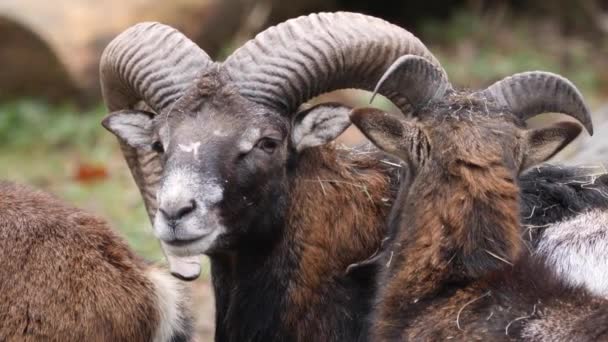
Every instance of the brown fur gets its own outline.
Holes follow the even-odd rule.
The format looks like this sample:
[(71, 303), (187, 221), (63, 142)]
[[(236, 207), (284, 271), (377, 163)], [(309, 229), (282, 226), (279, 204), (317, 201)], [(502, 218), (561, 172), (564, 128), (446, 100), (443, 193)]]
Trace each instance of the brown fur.
[[(262, 257), (255, 254), (233, 253), (223, 256), (215, 256), (211, 259), (219, 326), (216, 340), (227, 341), (253, 340), (268, 341), (309, 341), (314, 330), (314, 340), (324, 341), (361, 340), (367, 336), (367, 321), (374, 290), (376, 273), (359, 270), (347, 273), (348, 266), (366, 259), (373, 255), (385, 234), (384, 218), (389, 211), (395, 188), (394, 167), (381, 162), (376, 149), (372, 151), (335, 149), (332, 145), (307, 149), (288, 165), (290, 188), (290, 201), (286, 204), (284, 229), (277, 237), (276, 246), (262, 248), (250, 242), (251, 248)], [(382, 198), (380, 194), (387, 194), (391, 198)]]
[(301, 256), (295, 273), (297, 277), (290, 282), (288, 289), (290, 311), (286, 319), (290, 326), (298, 327), (298, 340), (307, 340), (314, 323), (323, 312), (324, 297), (340, 278), (344, 277), (348, 266), (366, 259), (373, 254), (385, 234), (384, 225), (380, 223), (387, 214), (390, 207), (389, 199), (382, 196), (391, 192), (387, 166), (380, 164), (377, 158), (370, 158), (364, 154), (356, 155), (356, 151), (337, 150), (327, 147), (305, 151), (301, 156), (300, 164), (293, 182), (293, 205), (289, 211), (287, 225), (292, 241), (303, 242), (298, 252)]
[(150, 341), (154, 338), (160, 317), (154, 283), (146, 277), (146, 270), (152, 268), (132, 252), (124, 241), (109, 228), (106, 222), (83, 211), (67, 206), (48, 194), (6, 182), (0, 183), (0, 283), (0, 341), (32, 341), (36, 340), (71, 341)]
[[(397, 140), (389, 134), (378, 135), (377, 144), (392, 147), (398, 146), (416, 167), (416, 173), (411, 181), (404, 183), (393, 208), (397, 234), (392, 246), (385, 251), (383, 262), (386, 266), (372, 328), (372, 339), (380, 341), (393, 340), (509, 340), (513, 338), (535, 340), (591, 340), (608, 337), (604, 318), (608, 313), (603, 299), (591, 298), (583, 289), (573, 289), (552, 278), (543, 263), (522, 257), (523, 243), (520, 237), (519, 190), (515, 180), (526, 151), (523, 130), (510, 116), (490, 107), (467, 101), (455, 96), (449, 99), (450, 103), (420, 113), (414, 125), (420, 134), (414, 143), (406, 136)], [(394, 119), (378, 116), (378, 120), (387, 120), (392, 124), (359, 123), (363, 130), (394, 126)], [(427, 144), (430, 152), (425, 156), (410, 147)], [(594, 317), (593, 323), (577, 319), (583, 311), (587, 317)]]
[[(383, 336), (384, 327), (399, 326), (407, 306), (403, 304), (434, 295), (448, 282), (465, 282), (494, 269), (500, 269), (517, 257), (520, 251), (518, 190), (514, 183), (514, 175), (503, 167), (492, 153), (483, 151), (479, 145), (468, 143), (462, 145), (452, 142), (450, 150), (443, 155), (450, 160), (434, 167), (444, 167), (445, 171), (419, 175), (414, 189), (409, 191), (416, 194), (416, 199), (407, 212), (402, 214), (409, 221), (397, 240), (389, 266), (390, 279), (382, 291), (384, 295), (378, 314), (377, 335)], [(450, 302), (460, 305), (482, 294), (478, 291), (457, 292), (445, 306), (450, 307)], [(419, 330), (415, 327), (407, 334), (419, 335)], [(443, 315), (442, 311), (433, 311), (438, 315)], [(476, 135), (474, 130), (467, 136)], [(421, 329), (430, 329), (425, 324)]]

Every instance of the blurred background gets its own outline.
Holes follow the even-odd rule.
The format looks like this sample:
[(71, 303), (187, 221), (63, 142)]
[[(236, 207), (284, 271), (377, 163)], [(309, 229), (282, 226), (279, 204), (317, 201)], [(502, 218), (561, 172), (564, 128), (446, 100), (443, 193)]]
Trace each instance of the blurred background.
[[(394, 0), (174, 0), (54, 0), (0, 0), (0, 178), (24, 182), (51, 191), (69, 202), (105, 217), (127, 238), (134, 249), (149, 259), (162, 260), (162, 254), (152, 234), (139, 193), (122, 158), (115, 138), (101, 127), (100, 122), (106, 112), (101, 102), (98, 78), (98, 63), (102, 50), (112, 38), (129, 26), (140, 21), (159, 21), (176, 27), (197, 43), (216, 60), (223, 60), (234, 49), (263, 29), (292, 17), (319, 11), (356, 11), (380, 17), (408, 29), (420, 38), (440, 60), (455, 86), (470, 88), (482, 87), (512, 73), (538, 69), (560, 73), (573, 81), (581, 90), (593, 109), (596, 126), (608, 116), (608, 1), (596, 0), (566, 1), (524, 0), (436, 0), (416, 1)], [(212, 296), (207, 272), (194, 286), (199, 324), (197, 328), (201, 341), (211, 340), (213, 327)], [(368, 98), (364, 93), (351, 91), (329, 94), (333, 98), (353, 104), (365, 104)], [(600, 128), (593, 139), (583, 138), (579, 145), (586, 150), (600, 146), (608, 137)], [(350, 131), (341, 139), (351, 142), (358, 140), (356, 132)], [(575, 155), (575, 148), (569, 148), (562, 156)]]

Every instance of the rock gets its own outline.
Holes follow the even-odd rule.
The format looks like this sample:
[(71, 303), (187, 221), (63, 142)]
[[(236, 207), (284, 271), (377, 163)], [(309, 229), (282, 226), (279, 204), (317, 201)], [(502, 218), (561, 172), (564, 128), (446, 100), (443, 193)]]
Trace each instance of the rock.
[(24, 26), (6, 18), (0, 17), (0, 36), (2, 40), (0, 44), (0, 65), (2, 65), (0, 75), (0, 100), (3, 100), (25, 94), (32, 96), (42, 96), (56, 100), (78, 95), (78, 91), (67, 70), (51, 47), (41, 37)]
[(128, 27), (142, 21), (159, 21), (175, 27), (192, 39), (212, 56), (217, 55), (225, 42), (230, 40), (253, 5), (253, 0), (107, 0), (103, 1), (83, 0), (61, 0), (49, 1), (27, 0), (0, 0), (0, 35), (1, 39), (0, 62), (3, 72), (0, 81), (0, 92), (4, 96), (35, 96), (41, 94), (53, 98), (70, 96), (70, 100), (78, 100), (87, 102), (98, 101), (100, 97), (98, 75), (98, 64), (102, 51), (111, 39)]

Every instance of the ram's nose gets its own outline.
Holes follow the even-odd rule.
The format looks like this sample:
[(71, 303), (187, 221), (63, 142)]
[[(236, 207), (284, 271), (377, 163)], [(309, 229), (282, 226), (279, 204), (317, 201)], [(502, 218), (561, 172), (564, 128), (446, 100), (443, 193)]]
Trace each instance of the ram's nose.
[(196, 203), (194, 199), (188, 198), (183, 198), (181, 199), (175, 199), (167, 201), (163, 201), (159, 209), (160, 213), (162, 214), (166, 221), (174, 224), (186, 217), (193, 212), (196, 208)]

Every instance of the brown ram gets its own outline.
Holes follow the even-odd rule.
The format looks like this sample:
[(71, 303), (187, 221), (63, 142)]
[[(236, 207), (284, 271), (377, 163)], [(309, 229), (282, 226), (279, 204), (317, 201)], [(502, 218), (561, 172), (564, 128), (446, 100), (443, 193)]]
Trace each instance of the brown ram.
[(453, 90), (442, 71), (418, 56), (403, 56), (391, 67), (380, 81), (379, 88), (393, 83), (402, 85), (403, 95), (416, 101), (410, 117), (399, 119), (376, 109), (357, 109), (350, 115), (354, 124), (381, 149), (398, 157), (407, 164), (391, 216), (391, 240), (378, 259), (385, 270), (381, 276), (371, 335), (373, 341), (420, 340), (466, 340), (595, 341), (608, 339), (608, 302), (600, 297), (594, 297), (585, 289), (572, 286), (552, 275), (548, 267), (525, 248), (521, 235), (518, 176), (523, 171), (553, 156), (580, 133), (581, 126), (565, 120), (547, 128), (527, 130), (523, 120), (547, 111), (566, 113), (576, 119), (592, 132), (589, 114), (579, 92), (569, 81), (557, 75), (541, 72), (533, 72), (518, 74), (497, 83), (483, 91), (474, 93)]
[(0, 341), (159, 341), (189, 341), (193, 330), (186, 289), (166, 270), (148, 264), (132, 252), (124, 241), (112, 231), (106, 222), (97, 217), (63, 203), (49, 194), (8, 182), (0, 181), (0, 305)]

